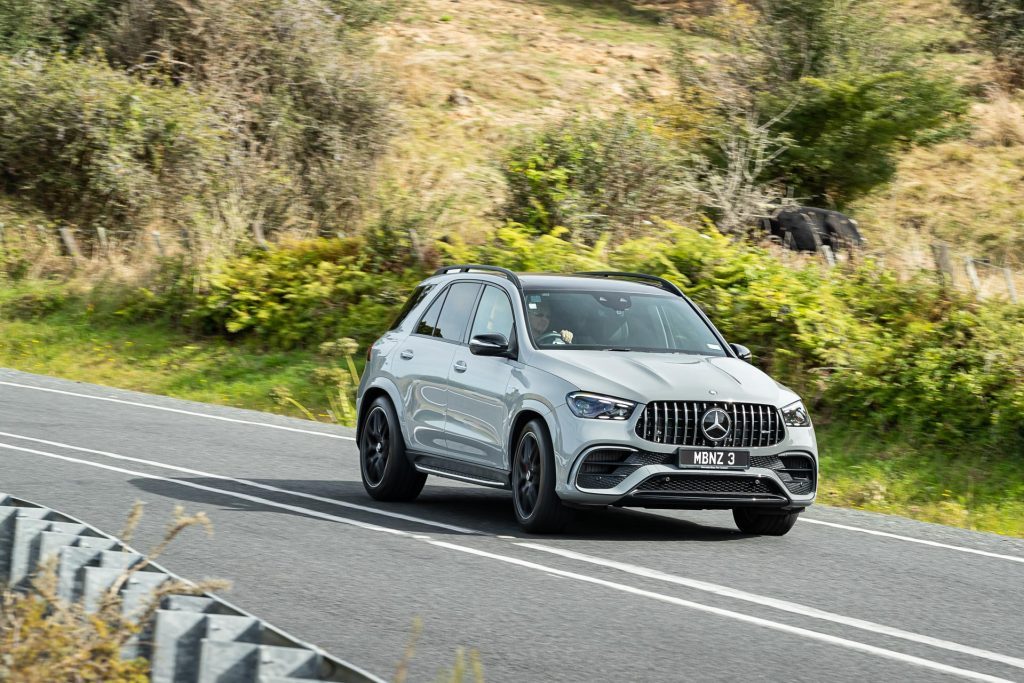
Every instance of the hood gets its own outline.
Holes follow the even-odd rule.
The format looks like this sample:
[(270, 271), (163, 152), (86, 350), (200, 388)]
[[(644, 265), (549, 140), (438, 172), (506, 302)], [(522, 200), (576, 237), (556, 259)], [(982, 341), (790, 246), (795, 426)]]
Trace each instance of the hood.
[(797, 400), (798, 396), (749, 363), (735, 358), (713, 357), (679, 354), (575, 350), (561, 350), (554, 351), (538, 351), (531, 359), (531, 364), (574, 384), (579, 390), (602, 394), (644, 403), (654, 400), (670, 400), (731, 401), (770, 404), (780, 407)]

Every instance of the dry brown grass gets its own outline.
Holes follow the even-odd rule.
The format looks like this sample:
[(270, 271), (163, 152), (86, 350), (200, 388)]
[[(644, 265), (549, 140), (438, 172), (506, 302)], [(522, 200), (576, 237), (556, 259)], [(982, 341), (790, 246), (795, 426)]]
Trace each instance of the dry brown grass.
[(976, 105), (973, 112), (975, 124), (974, 141), (983, 146), (995, 146), (1010, 147), (1024, 144), (1024, 108), (1005, 91), (994, 91), (988, 102)]
[[(529, 0), (410, 0), (400, 16), (382, 29), (377, 37), (378, 59), (391, 76), (405, 128), (393, 143), (383, 170), (398, 191), (427, 203), (447, 195), (451, 206), (442, 219), (445, 230), (469, 239), (492, 229), (491, 211), (504, 200), (504, 182), (494, 159), (527, 128), (538, 128), (574, 112), (591, 111), (599, 115), (642, 100), (642, 92), (665, 95), (674, 89), (669, 66), (673, 29), (649, 14), (633, 13), (626, 3)], [(469, 101), (455, 106), (447, 98), (457, 89), (468, 95)]]

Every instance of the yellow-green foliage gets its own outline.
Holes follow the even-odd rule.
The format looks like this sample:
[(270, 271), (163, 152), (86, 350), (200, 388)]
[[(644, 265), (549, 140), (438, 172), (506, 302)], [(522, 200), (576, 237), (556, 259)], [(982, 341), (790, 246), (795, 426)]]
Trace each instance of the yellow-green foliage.
[(209, 332), (231, 335), (252, 334), (277, 348), (313, 347), (323, 341), (344, 335), (367, 341), (383, 330), (395, 308), (404, 298), (412, 281), (406, 276), (369, 272), (365, 268), (368, 256), (360, 250), (361, 241), (320, 239), (295, 243), (249, 254), (226, 263), (222, 271), (211, 279), (208, 292), (200, 296), (190, 317)]

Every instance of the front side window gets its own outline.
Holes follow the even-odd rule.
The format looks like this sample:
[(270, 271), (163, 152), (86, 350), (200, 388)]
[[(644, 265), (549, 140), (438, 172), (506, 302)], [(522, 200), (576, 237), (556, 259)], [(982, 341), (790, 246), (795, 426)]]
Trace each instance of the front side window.
[(581, 349), (626, 350), (648, 352), (670, 352), (717, 356), (727, 356), (718, 338), (686, 300), (675, 296), (654, 292), (649, 294), (617, 291), (527, 290), (527, 316), (531, 336), (538, 349)]
[(464, 283), (457, 283), (450, 286), (434, 331), (434, 335), (452, 341), (462, 341), (481, 285), (477, 283), (466, 282)]
[(506, 293), (498, 287), (486, 286), (480, 300), (469, 338), (484, 334), (501, 334), (508, 340), (512, 340), (512, 333), (514, 322), (512, 306)]

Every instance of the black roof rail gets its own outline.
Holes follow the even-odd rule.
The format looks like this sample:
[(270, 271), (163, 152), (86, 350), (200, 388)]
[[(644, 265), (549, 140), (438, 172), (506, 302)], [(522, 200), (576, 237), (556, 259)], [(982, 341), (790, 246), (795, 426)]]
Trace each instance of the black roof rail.
[(666, 279), (656, 276), (641, 273), (613, 271), (591, 271), (574, 273), (575, 275), (593, 277), (619, 278), (626, 279), (636, 279), (645, 281), (655, 285), (679, 297), (685, 298), (684, 294), (678, 286)]
[(449, 274), (453, 272), (462, 273), (473, 271), (480, 271), (496, 273), (503, 275), (509, 279), (520, 292), (522, 291), (522, 284), (518, 276), (511, 270), (495, 266), (475, 264), (459, 264), (461, 265), (444, 266), (437, 269), (434, 273), (435, 276)]

